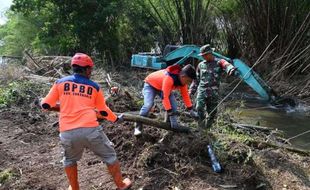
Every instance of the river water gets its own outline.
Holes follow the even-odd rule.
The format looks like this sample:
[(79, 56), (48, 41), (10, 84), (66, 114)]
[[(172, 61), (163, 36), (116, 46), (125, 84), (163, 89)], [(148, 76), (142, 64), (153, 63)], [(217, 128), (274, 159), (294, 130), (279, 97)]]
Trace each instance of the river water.
[[(267, 102), (262, 101), (258, 95), (249, 88), (243, 87), (232, 94), (233, 98), (228, 101), (242, 100), (241, 106), (236, 106), (237, 112), (238, 123), (244, 123), (258, 125), (272, 128), (281, 130), (284, 132), (285, 138), (292, 138), (289, 142), (295, 147), (307, 150), (310, 150), (310, 106), (299, 102), (297, 106), (293, 108), (288, 107), (282, 108), (278, 108), (271, 105)], [(295, 138), (294, 137), (302, 133), (306, 133)]]

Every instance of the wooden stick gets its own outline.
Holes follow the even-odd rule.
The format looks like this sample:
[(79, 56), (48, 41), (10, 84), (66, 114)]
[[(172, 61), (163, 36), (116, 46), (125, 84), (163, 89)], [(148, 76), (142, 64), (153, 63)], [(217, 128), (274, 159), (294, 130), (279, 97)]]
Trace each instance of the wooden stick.
[(65, 77), (65, 75), (60, 72), (60, 71), (55, 68), (52, 69), (56, 72), (56, 73), (60, 75), (60, 77)]
[(271, 128), (261, 126), (246, 124), (232, 123), (232, 126), (236, 128), (247, 129), (259, 130), (260, 131), (268, 132), (274, 130)]
[(265, 147), (277, 148), (284, 149), (288, 151), (296, 153), (307, 156), (310, 156), (310, 151), (302, 149), (291, 147), (293, 146), (290, 146), (282, 144), (279, 145), (274, 143), (269, 142), (265, 142), (253, 140), (250, 140), (249, 143), (251, 145), (258, 148), (262, 146)]
[(41, 68), (36, 62), (33, 58), (29, 53), (28, 51), (25, 51), (25, 54), (30, 58), (33, 63), (36, 68), (37, 66), (37, 69), (40, 69)]

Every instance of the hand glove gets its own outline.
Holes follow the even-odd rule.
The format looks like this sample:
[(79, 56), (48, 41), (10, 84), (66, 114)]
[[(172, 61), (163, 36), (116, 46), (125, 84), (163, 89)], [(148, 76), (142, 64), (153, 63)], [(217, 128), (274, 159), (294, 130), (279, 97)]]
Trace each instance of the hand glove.
[(35, 106), (39, 109), (40, 109), (44, 112), (45, 112), (49, 111), (50, 107), (47, 107), (50, 105), (47, 104), (43, 106), (45, 107), (42, 107), (41, 103), (43, 99), (44, 98), (35, 98), (34, 103), (33, 101), (34, 106)]
[(242, 74), (236, 69), (234, 72), (234, 76), (240, 76)]
[(230, 69), (228, 73), (229, 76), (236, 75), (234, 76), (239, 76), (235, 74), (238, 74), (240, 72), (238, 72), (236, 67), (234, 67)]
[(124, 122), (124, 116), (125, 115), (121, 114), (116, 118), (118, 119), (114, 122), (117, 124), (120, 124)]
[(189, 111), (191, 117), (195, 119), (198, 119), (199, 117), (197, 112), (192, 109)]
[(195, 94), (195, 90), (190, 90), (189, 92), (190, 96), (193, 96)]
[(36, 107), (41, 108), (41, 102), (43, 98), (37, 98), (39, 97), (35, 98), (34, 102), (33, 103)]
[(110, 91), (112, 95), (117, 95), (119, 91), (119, 88), (117, 87), (111, 87)]

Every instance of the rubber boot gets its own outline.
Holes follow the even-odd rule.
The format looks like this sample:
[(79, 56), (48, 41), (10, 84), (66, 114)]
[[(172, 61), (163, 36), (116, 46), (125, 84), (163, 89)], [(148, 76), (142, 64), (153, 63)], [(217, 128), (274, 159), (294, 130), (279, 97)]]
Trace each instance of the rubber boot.
[(109, 173), (112, 175), (115, 185), (116, 183), (117, 189), (118, 190), (125, 190), (129, 189), (132, 185), (132, 181), (131, 183), (130, 179), (126, 178), (123, 181), (122, 175), (120, 169), (120, 165), (119, 161), (116, 161), (116, 162), (110, 165), (107, 165)]
[(69, 186), (68, 190), (79, 190), (78, 176), (77, 165), (77, 164), (67, 167), (65, 167), (65, 170), (67, 177), (69, 181), (70, 186)]
[(165, 112), (164, 115), (164, 122), (169, 123), (170, 122), (168, 112)]
[(134, 135), (137, 136), (141, 136), (142, 134), (142, 123), (136, 122), (135, 124)]

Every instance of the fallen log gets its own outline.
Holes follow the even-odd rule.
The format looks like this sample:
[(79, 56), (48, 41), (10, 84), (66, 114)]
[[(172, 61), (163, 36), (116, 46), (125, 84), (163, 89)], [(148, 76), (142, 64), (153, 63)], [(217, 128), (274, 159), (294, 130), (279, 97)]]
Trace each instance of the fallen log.
[[(179, 128), (175, 129), (170, 127), (170, 124), (162, 121), (156, 120), (141, 116), (137, 115), (135, 115), (127, 113), (122, 113), (125, 121), (135, 122), (139, 122), (144, 124), (147, 125), (158, 128), (172, 131), (176, 132), (187, 133), (191, 132), (191, 130), (189, 127), (183, 126), (179, 126)], [(120, 115), (120, 113), (117, 114)]]
[(26, 79), (34, 81), (40, 83), (51, 83), (55, 82), (58, 78), (50, 77), (43, 76), (32, 74), (30, 74), (26, 76), (23, 76), (23, 78), (27, 78)]
[[(190, 133), (191, 131), (190, 127), (182, 126), (181, 125), (177, 128), (171, 128), (169, 123), (163, 122), (158, 120), (152, 119), (138, 115), (136, 115), (128, 113), (115, 113), (118, 115), (123, 115), (123, 117), (124, 121), (137, 122), (139, 122), (143, 124), (158, 128), (168, 130), (175, 132), (186, 133)], [(60, 112), (59, 105), (55, 107), (49, 109), (49, 111)], [(101, 120), (105, 120), (105, 117), (104, 117), (97, 113), (97, 117), (99, 121)], [(39, 103), (38, 100), (34, 102), (35, 105), (39, 107)], [(53, 125), (55, 125), (54, 123)]]
[(50, 77), (43, 76), (31, 74), (27, 75), (29, 76), (23, 76), (23, 78), (27, 78), (26, 79), (40, 83), (51, 83), (55, 82), (58, 78)]
[[(123, 114), (124, 121), (135, 122), (139, 122), (144, 124), (150, 126), (162, 129), (169, 130), (175, 132), (186, 133), (190, 133), (191, 131), (192, 130), (188, 127), (183, 126), (179, 126), (177, 129), (171, 128), (169, 123), (164, 122), (148, 118), (137, 115), (130, 114), (126, 113)], [(49, 111), (59, 112), (59, 109), (57, 108), (51, 108)], [(60, 123), (57, 121), (52, 124), (53, 128), (54, 127), (58, 125)], [(100, 118), (99, 121), (101, 120), (105, 120)], [(116, 115), (120, 115), (119, 113)]]
[(248, 144), (251, 145), (256, 148), (260, 149), (268, 147), (282, 149), (284, 149), (288, 151), (296, 153), (307, 156), (310, 156), (310, 151), (298, 148), (297, 148), (283, 144), (277, 144), (272, 142), (268, 142), (253, 140), (249, 140)]

